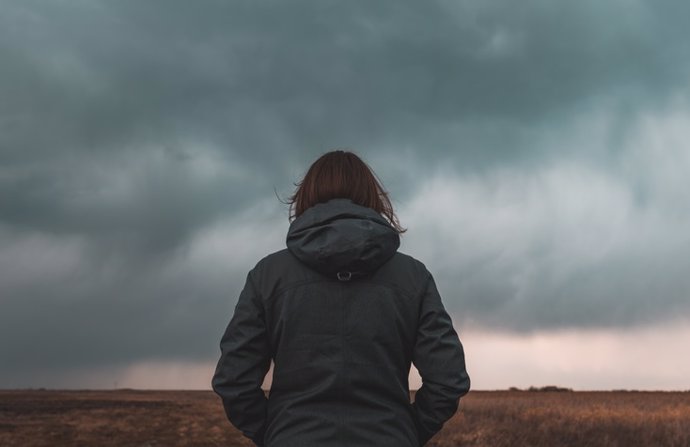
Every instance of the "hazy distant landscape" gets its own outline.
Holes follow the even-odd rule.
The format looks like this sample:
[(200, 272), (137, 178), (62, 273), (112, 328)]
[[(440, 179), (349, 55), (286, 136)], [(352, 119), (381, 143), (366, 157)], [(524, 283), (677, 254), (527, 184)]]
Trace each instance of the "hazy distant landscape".
[[(537, 446), (652, 446), (685, 447), (690, 445), (690, 392), (646, 392), (624, 391), (601, 392), (539, 391), (472, 391), (462, 402), (462, 408), (427, 445), (432, 446), (474, 446), (478, 447)], [(4, 447), (75, 446), (130, 446), (143, 447), (166, 446), (252, 446), (226, 420), (218, 397), (210, 391), (153, 391), (131, 390), (95, 391), (20, 390), (2, 390), (0, 394), (0, 445)]]

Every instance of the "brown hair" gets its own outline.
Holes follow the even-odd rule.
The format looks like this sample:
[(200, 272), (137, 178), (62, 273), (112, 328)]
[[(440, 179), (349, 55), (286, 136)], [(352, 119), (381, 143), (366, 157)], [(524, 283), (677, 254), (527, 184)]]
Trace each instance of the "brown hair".
[(301, 181), (294, 184), (297, 188), (287, 202), (290, 206), (290, 221), (299, 216), (307, 209), (318, 203), (325, 202), (334, 198), (347, 198), (356, 204), (370, 208), (384, 216), (398, 233), (402, 233), (407, 230), (402, 228), (394, 211), (387, 192), (374, 172), (362, 159), (352, 152), (340, 150), (336, 150), (326, 153), (319, 157), (310, 167)]

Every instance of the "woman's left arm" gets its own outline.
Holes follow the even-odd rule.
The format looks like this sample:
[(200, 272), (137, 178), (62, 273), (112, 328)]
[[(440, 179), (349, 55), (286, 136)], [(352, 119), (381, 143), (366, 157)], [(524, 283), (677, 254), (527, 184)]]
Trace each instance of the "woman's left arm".
[(252, 272), (248, 273), (245, 285), (240, 295), (232, 317), (220, 342), (221, 355), (212, 380), (212, 388), (221, 398), (228, 420), (246, 436), (259, 446), (263, 445), (266, 420), (267, 400), (261, 386), (270, 366), (271, 357), (266, 327), (264, 310), (252, 279)]

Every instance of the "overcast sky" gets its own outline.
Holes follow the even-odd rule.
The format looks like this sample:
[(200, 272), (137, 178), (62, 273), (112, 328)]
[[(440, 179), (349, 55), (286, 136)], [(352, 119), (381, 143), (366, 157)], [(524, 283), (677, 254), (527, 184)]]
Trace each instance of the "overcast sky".
[(373, 167), (391, 194), (402, 224), (407, 227), (400, 250), (421, 259), (433, 273), (468, 354), (467, 361), (475, 386), (482, 389), (554, 384), (582, 389), (690, 389), (690, 360), (685, 359), (690, 337), (690, 56), (689, 3), (670, 1), (524, 1), (518, 9), (511, 1), (262, 1), (196, 1), (0, 0), (0, 387), (140, 387), (207, 388), (219, 354), (218, 343), (248, 272), (265, 254), (284, 248), (289, 212), (276, 196), (287, 197), (314, 158), (334, 148), (351, 148)]

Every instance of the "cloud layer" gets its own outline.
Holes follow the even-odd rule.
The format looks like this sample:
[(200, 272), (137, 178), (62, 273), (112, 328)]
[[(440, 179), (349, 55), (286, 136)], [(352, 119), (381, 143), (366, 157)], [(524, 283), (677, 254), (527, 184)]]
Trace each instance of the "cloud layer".
[(163, 5), (130, 1), (0, 1), (0, 350), (0, 386), (31, 372), (87, 370), (155, 363), (206, 364), (217, 356), (217, 340), (230, 315), (247, 271), (265, 254), (283, 248), (288, 214), (273, 192), (285, 197), (316, 155), (336, 147), (352, 147), (372, 165), (388, 187), (407, 232), (401, 248), (429, 265), (459, 326), (522, 334), (560, 330), (618, 330), (663, 325), (689, 315), (690, 199), (685, 180), (690, 169), (689, 59), (690, 36), (685, 23), (690, 7), (670, 0), (650, 4), (630, 0), (566, 3), (528, 1), (517, 11), (509, 1), (363, 2), (263, 2), (259, 4), (169, 1)]

